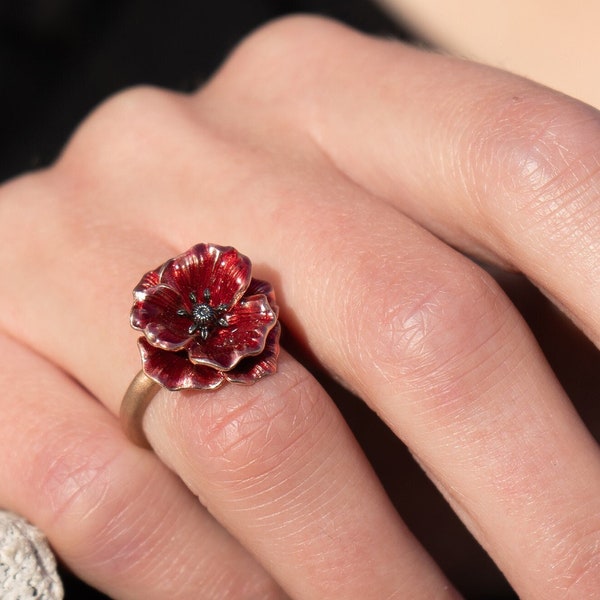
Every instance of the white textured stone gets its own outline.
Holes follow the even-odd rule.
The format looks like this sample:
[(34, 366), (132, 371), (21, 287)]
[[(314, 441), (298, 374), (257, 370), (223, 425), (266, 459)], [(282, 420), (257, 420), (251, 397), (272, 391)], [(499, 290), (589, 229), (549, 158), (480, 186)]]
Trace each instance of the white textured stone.
[(62, 600), (64, 596), (63, 587), (56, 570), (56, 561), (43, 534), (35, 527), (22, 518), (12, 513), (0, 510), (0, 599), (5, 600)]

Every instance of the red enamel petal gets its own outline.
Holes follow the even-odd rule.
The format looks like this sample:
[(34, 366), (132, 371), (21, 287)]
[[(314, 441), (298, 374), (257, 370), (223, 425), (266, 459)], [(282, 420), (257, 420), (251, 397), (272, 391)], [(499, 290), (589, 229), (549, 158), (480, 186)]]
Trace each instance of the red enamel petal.
[(269, 282), (260, 279), (252, 278), (252, 279), (245, 294), (246, 297), (262, 294), (266, 296), (272, 309), (278, 314), (278, 308), (273, 287)]
[(264, 349), (268, 333), (273, 327), (277, 320), (277, 314), (271, 307), (265, 295), (256, 295), (248, 298), (244, 297), (227, 315), (228, 327), (216, 328), (212, 331), (208, 339), (204, 342), (197, 338), (195, 342), (188, 348), (190, 360), (197, 364), (201, 364), (225, 371), (231, 370), (241, 359), (247, 356), (260, 354)]
[(159, 269), (146, 273), (142, 278), (138, 284), (133, 290), (134, 298), (138, 299), (138, 297), (142, 296), (149, 288), (155, 287), (160, 283), (160, 279)]
[(202, 301), (204, 290), (208, 289), (211, 295), (210, 304), (215, 307), (222, 304), (231, 305), (237, 302), (245, 292), (251, 280), (251, 264), (249, 259), (231, 247), (224, 247), (211, 244), (198, 244), (186, 252), (165, 263), (161, 276), (161, 283), (177, 290), (187, 302), (191, 291)]
[(132, 309), (130, 318), (132, 327), (142, 331), (151, 344), (166, 350), (178, 350), (184, 348), (191, 339), (188, 329), (192, 323), (192, 319), (177, 314), (177, 311), (183, 307), (182, 299), (176, 291), (160, 284), (158, 287), (152, 288), (145, 292), (138, 292), (136, 300)]
[(222, 374), (228, 382), (248, 385), (255, 382), (262, 377), (275, 373), (277, 369), (277, 361), (279, 353), (279, 340), (281, 329), (279, 321), (269, 332), (264, 350), (260, 355), (247, 357), (242, 360), (231, 370)]
[(220, 386), (224, 381), (223, 374), (209, 367), (194, 365), (188, 361), (185, 352), (169, 352), (153, 346), (143, 337), (138, 340), (138, 345), (142, 360), (143, 369), (146, 375), (161, 385), (172, 391), (183, 389), (214, 389)]

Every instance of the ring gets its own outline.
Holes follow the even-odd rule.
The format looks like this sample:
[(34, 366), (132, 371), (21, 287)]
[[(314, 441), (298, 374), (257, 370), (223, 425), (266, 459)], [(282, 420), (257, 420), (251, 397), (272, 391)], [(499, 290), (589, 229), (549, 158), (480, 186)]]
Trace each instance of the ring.
[(278, 318), (278, 308), (271, 283), (252, 277), (252, 267), (249, 259), (232, 247), (201, 243), (145, 274), (133, 291), (134, 301), (130, 317), (131, 326), (144, 334), (137, 340), (143, 366), (126, 391), (121, 405), (120, 416), (123, 429), (131, 441), (140, 447), (150, 448), (142, 427), (143, 418), (150, 401), (162, 387), (172, 391), (193, 389), (214, 390), (226, 383), (249, 385), (276, 371), (281, 327)]

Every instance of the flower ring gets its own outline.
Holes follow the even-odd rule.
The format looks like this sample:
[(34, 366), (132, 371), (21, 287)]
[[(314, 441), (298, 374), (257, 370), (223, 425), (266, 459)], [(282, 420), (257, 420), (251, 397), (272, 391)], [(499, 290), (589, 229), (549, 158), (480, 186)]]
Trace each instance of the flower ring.
[(251, 261), (234, 248), (208, 244), (197, 244), (185, 253), (169, 260), (156, 269), (145, 274), (133, 291), (134, 301), (130, 319), (133, 328), (143, 333), (138, 342), (143, 368), (128, 388), (121, 406), (121, 419), (128, 436), (138, 445), (149, 447), (142, 429), (142, 417), (149, 403), (160, 387), (175, 390), (197, 389), (212, 390), (226, 383), (253, 384), (259, 379), (276, 371), (279, 348), (280, 325), (278, 321), (278, 308), (272, 286), (267, 282), (251, 277)]

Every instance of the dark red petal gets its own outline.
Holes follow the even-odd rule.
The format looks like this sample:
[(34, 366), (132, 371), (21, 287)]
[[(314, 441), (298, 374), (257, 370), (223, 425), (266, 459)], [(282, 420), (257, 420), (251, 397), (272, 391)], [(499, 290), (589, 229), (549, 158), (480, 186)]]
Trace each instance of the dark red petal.
[(247, 297), (262, 294), (266, 296), (272, 309), (278, 314), (278, 308), (273, 287), (269, 282), (260, 279), (252, 278), (249, 286), (244, 295)]
[(256, 295), (248, 298), (244, 297), (227, 315), (228, 327), (217, 328), (212, 331), (208, 339), (204, 342), (198, 338), (188, 349), (190, 360), (197, 364), (201, 364), (225, 371), (231, 370), (241, 359), (247, 356), (260, 354), (264, 349), (268, 333), (273, 327), (277, 320), (277, 315), (271, 307), (265, 295)]
[(176, 312), (183, 307), (182, 299), (176, 291), (164, 285), (160, 285), (142, 292), (138, 290), (136, 300), (132, 309), (130, 318), (132, 327), (142, 331), (151, 344), (166, 350), (178, 350), (184, 348), (191, 338), (188, 330), (193, 320)]
[(249, 259), (231, 247), (224, 247), (211, 244), (198, 244), (186, 252), (166, 262), (161, 273), (161, 283), (173, 288), (187, 301), (192, 291), (201, 303), (206, 288), (211, 293), (210, 304), (215, 307), (222, 304), (231, 305), (237, 302), (245, 292), (251, 280), (251, 264)]
[(190, 363), (185, 352), (169, 352), (153, 346), (143, 337), (138, 340), (138, 345), (142, 360), (143, 369), (146, 375), (161, 385), (172, 391), (183, 389), (214, 389), (218, 387), (225, 381), (222, 373), (211, 368)]
[(133, 290), (134, 298), (137, 300), (139, 296), (144, 294), (147, 290), (158, 285), (160, 281), (160, 266), (159, 269), (146, 273), (142, 278), (138, 284)]
[(263, 351), (260, 355), (247, 357), (240, 361), (232, 370), (223, 373), (226, 380), (232, 383), (244, 384), (248, 385), (253, 383), (265, 376), (275, 373), (277, 369), (277, 361), (279, 353), (279, 340), (281, 329), (280, 323), (278, 321), (268, 334), (265, 347)]

